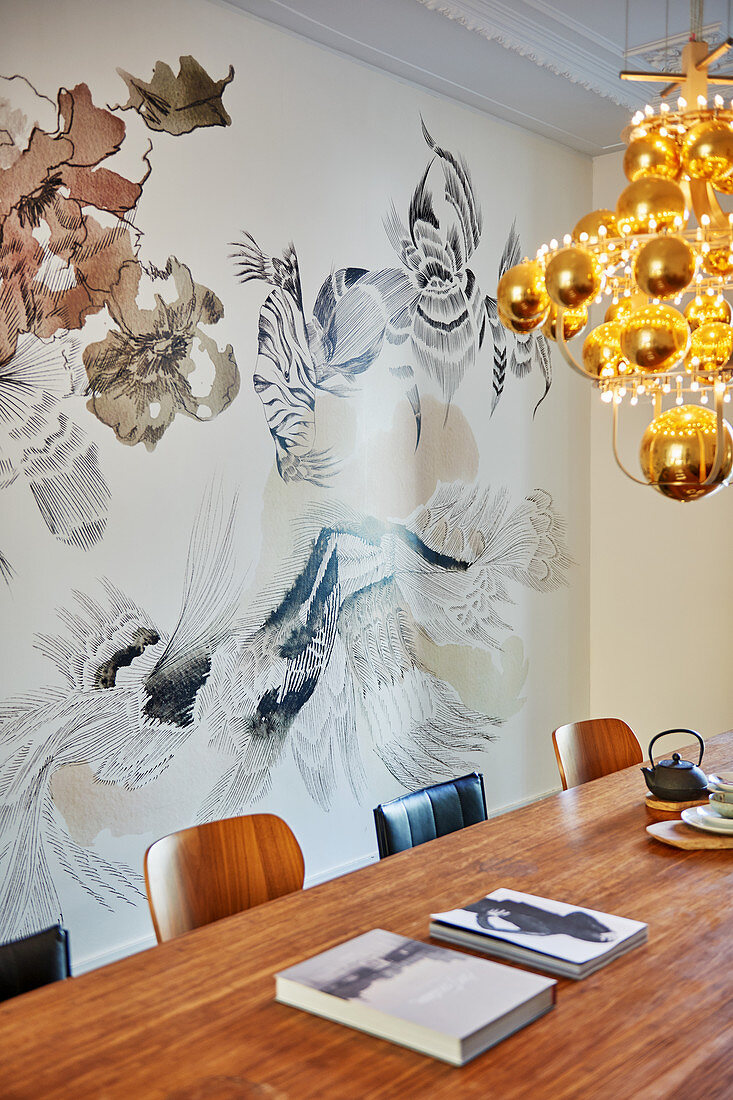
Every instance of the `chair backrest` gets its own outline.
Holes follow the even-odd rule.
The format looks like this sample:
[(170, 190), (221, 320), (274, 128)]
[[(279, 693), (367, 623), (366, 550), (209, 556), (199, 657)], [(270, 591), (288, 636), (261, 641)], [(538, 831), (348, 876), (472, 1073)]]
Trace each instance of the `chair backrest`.
[(483, 776), (476, 772), (463, 777), (410, 793), (378, 806), (373, 810), (380, 858), (400, 852), (481, 821), (487, 818)]
[(156, 936), (159, 943), (193, 929), (302, 888), (304, 880), (304, 859), (299, 845), (289, 826), (279, 817), (268, 813), (230, 818), (191, 827), (161, 838), (148, 848), (144, 862), (146, 889)]
[(563, 789), (567, 789), (616, 771), (641, 763), (643, 759), (641, 747), (631, 728), (623, 720), (616, 718), (599, 718), (563, 725), (553, 731), (552, 737)]
[(47, 929), (20, 939), (0, 945), (0, 1002), (17, 995), (70, 976), (69, 938), (68, 933), (59, 923)]

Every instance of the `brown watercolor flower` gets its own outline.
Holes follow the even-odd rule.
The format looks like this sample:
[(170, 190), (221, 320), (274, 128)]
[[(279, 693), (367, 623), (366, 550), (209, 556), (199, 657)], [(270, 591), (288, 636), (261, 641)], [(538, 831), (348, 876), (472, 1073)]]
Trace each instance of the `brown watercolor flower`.
[(165, 62), (158, 61), (155, 66), (151, 82), (147, 83), (121, 69), (117, 70), (128, 86), (130, 97), (123, 110), (134, 108), (151, 130), (166, 132), (175, 136), (188, 133), (198, 127), (231, 125), (231, 119), (223, 105), (222, 99), (223, 91), (235, 75), (231, 65), (227, 76), (217, 81), (213, 80), (193, 56), (180, 56), (179, 73), (177, 77)]
[(217, 344), (200, 326), (216, 324), (223, 316), (223, 306), (213, 292), (194, 282), (189, 269), (172, 256), (163, 270), (151, 269), (148, 274), (156, 285), (172, 276), (178, 298), (168, 302), (156, 292), (154, 309), (140, 309), (136, 303), (134, 290), (126, 293), (123, 280), (115, 288), (108, 307), (116, 325), (101, 342), (87, 346), (83, 354), (91, 396), (87, 407), (104, 423), (113, 428), (119, 440), (131, 446), (141, 441), (151, 451), (179, 412), (198, 420), (211, 420), (228, 407), (239, 391), (240, 377), (231, 345), (220, 351)]
[[(87, 316), (102, 309), (123, 268), (128, 267), (127, 281), (138, 276), (131, 227), (122, 218), (137, 205), (142, 186), (101, 165), (119, 149), (125, 134), (125, 123), (107, 110), (94, 107), (88, 86), (81, 83), (70, 91), (63, 89), (58, 93), (57, 132), (49, 133), (36, 124), (15, 139), (2, 120), (12, 111), (9, 101), (0, 96), (0, 128), (11, 137), (3, 143), (0, 177), (0, 364), (13, 356), (19, 335), (28, 331), (43, 340), (60, 330), (81, 328)], [(96, 218), (89, 208), (99, 211)]]

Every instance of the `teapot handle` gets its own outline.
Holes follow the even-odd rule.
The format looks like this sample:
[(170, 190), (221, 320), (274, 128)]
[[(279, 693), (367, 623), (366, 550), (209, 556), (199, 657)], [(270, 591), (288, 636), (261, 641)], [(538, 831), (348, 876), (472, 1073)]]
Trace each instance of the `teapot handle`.
[(654, 736), (649, 746), (649, 756), (650, 764), (654, 767), (652, 755), (652, 747), (657, 739), (668, 734), (679, 733), (684, 733), (691, 734), (699, 740), (700, 744), (700, 751), (698, 765), (700, 765), (703, 757), (704, 747), (704, 742), (701, 736), (695, 730), (684, 728), (676, 728), (663, 731)]

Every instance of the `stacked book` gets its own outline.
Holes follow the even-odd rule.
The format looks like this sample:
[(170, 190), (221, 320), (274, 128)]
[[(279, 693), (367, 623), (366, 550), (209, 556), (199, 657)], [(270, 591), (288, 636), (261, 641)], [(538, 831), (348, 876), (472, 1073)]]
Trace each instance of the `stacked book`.
[[(414, 1049), (458, 1066), (550, 1011), (556, 1000), (556, 982), (551, 978), (375, 929), (276, 974), (276, 1000)], [(431, 915), (430, 934), (437, 938), (544, 971), (579, 980), (645, 940), (648, 926), (640, 922), (502, 888), (461, 908)]]

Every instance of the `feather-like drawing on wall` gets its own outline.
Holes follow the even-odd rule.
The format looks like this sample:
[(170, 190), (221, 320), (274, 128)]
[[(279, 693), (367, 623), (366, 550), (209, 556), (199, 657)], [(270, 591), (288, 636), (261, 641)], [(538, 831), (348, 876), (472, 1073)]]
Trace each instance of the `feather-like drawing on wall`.
[(467, 708), (454, 688), (423, 665), (416, 653), (416, 629), (437, 643), (489, 648), (499, 646), (515, 584), (546, 592), (565, 582), (568, 565), (562, 524), (547, 493), (537, 489), (511, 510), (507, 495), (454, 483), (439, 486), (429, 501), (405, 520), (385, 523), (372, 519), (324, 523), (296, 577), (274, 594), (269, 612), (253, 608), (245, 622), (237, 617), (242, 581), (235, 557), (234, 513), (219, 496), (207, 498), (193, 532), (179, 620), (166, 632), (137, 603), (106, 581), (102, 600), (77, 592), (75, 608), (62, 611), (63, 633), (38, 637), (38, 649), (53, 662), (65, 683), (0, 705), (0, 935), (15, 935), (59, 914), (52, 870), (55, 861), (101, 905), (137, 899), (140, 877), (69, 839), (51, 798), (51, 776), (66, 764), (88, 763), (97, 781), (135, 789), (159, 777), (190, 736), (205, 737), (229, 762), (199, 811), (202, 820), (242, 812), (271, 788), (275, 769), (286, 751), (291, 751), (310, 797), (325, 810), (331, 805), (341, 768), (357, 797), (364, 787), (363, 753), (374, 753), (402, 785), (412, 789), (465, 770), (492, 739), (500, 719)]
[(80, 425), (72, 416), (73, 403), (70, 399), (83, 392), (85, 382), (78, 339), (75, 333), (43, 340), (29, 333), (18, 335), (15, 352), (0, 368), (0, 491), (19, 479), (27, 483), (47, 527), (60, 542), (86, 550), (99, 541), (105, 530), (110, 493), (99, 465), (97, 447), (87, 439)]
[[(499, 321), (497, 299), (487, 294), (485, 301), (486, 312), (493, 337), (492, 415), (504, 391), (507, 367), (519, 378), (526, 378), (534, 367), (538, 365), (545, 383), (545, 390), (534, 409), (535, 413), (549, 391), (552, 379), (549, 342), (542, 332), (516, 333), (509, 332)], [(518, 264), (521, 258), (521, 249), (519, 236), (516, 230), (516, 222), (513, 222), (499, 262), (498, 280), (510, 268)]]
[[(399, 258), (400, 266), (372, 271), (355, 266), (331, 272), (318, 291), (310, 322), (305, 316), (296, 251), (291, 242), (281, 258), (266, 256), (250, 233), (243, 233), (234, 253), (239, 281), (260, 280), (274, 287), (261, 310), (259, 328), (259, 356), (253, 380), (275, 445), (278, 470), (285, 480), (305, 479), (321, 485), (336, 470), (332, 456), (316, 450), (316, 406), (319, 390), (346, 397), (362, 382), (361, 376), (375, 364), (387, 343), (398, 350), (400, 361), (388, 368), (414, 410), (417, 447), (421, 429), (421, 394), (425, 386), (435, 387), (448, 408), (467, 370), (472, 367), (485, 336), (488, 300), (484, 300), (472, 269), (467, 265), (481, 238), (482, 216), (465, 161), (437, 144), (423, 123), (423, 136), (433, 154), (411, 198), (406, 226), (392, 205), (384, 221), (387, 236)], [(518, 360), (514, 372), (522, 374)]]
[(149, 83), (133, 76), (122, 69), (116, 70), (128, 86), (129, 100), (121, 109), (136, 109), (148, 128), (155, 131), (164, 131), (175, 136), (188, 133), (199, 127), (231, 125), (231, 119), (223, 105), (222, 98), (224, 90), (234, 77), (234, 68), (230, 66), (227, 76), (217, 81), (213, 80), (193, 56), (180, 56), (178, 77), (165, 62), (159, 61), (155, 65), (152, 78)]

